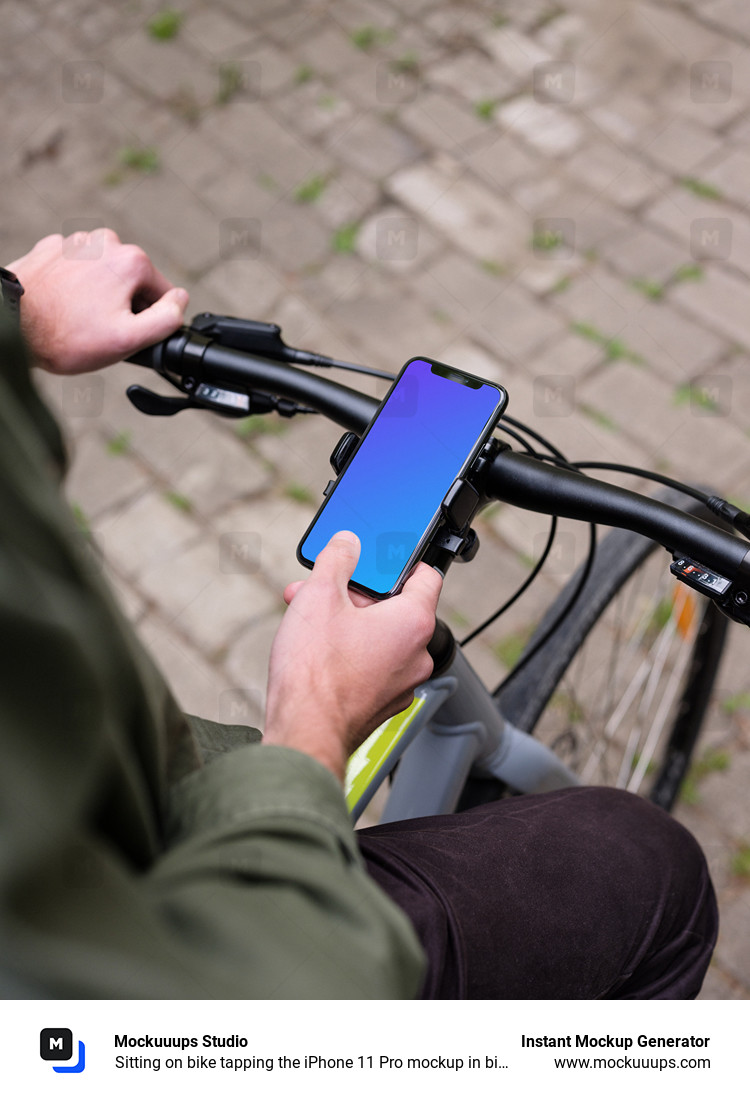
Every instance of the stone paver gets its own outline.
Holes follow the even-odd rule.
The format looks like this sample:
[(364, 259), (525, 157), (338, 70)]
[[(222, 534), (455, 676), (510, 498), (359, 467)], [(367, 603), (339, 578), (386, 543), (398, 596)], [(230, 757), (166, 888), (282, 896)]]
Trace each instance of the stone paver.
[(728, 417), (719, 410), (705, 408), (698, 402), (691, 403), (684, 393), (648, 374), (638, 365), (615, 363), (607, 371), (582, 386), (582, 397), (585, 403), (604, 414), (647, 453), (654, 468), (668, 467), (673, 476), (677, 477), (694, 462), (697, 453), (705, 467), (721, 471), (728, 479), (739, 478), (748, 467), (748, 457), (742, 431), (727, 421)]
[(73, 450), (73, 458), (66, 481), (66, 489), (70, 500), (77, 501), (80, 495), (85, 497), (87, 518), (95, 518), (112, 508), (116, 509), (147, 489), (149, 482), (148, 475), (129, 454), (116, 453), (121, 443), (116, 439), (109, 440), (95, 433), (87, 433), (80, 440)]
[[(697, 372), (711, 366), (726, 350), (727, 346), (719, 334), (698, 325), (687, 316), (683, 316), (667, 303), (657, 305), (650, 297), (648, 280), (633, 281), (614, 278), (599, 267), (592, 267), (557, 296), (557, 303), (570, 319), (572, 325), (592, 340), (605, 342), (613, 339), (618, 343), (612, 354), (649, 366), (677, 383), (685, 382)], [(679, 285), (671, 296), (679, 303), (682, 289)]]
[(486, 259), (502, 265), (526, 242), (526, 231), (518, 218), (516, 209), (484, 186), (465, 175), (456, 161), (444, 159), (431, 164), (424, 162), (395, 175), (389, 182), (389, 188), (393, 195), (411, 210), (444, 234), (463, 254), (467, 251), (477, 259)]
[(727, 209), (725, 202), (712, 198), (699, 197), (684, 188), (668, 190), (645, 212), (647, 220), (675, 237), (683, 250), (683, 263), (693, 268), (695, 277), (701, 279), (703, 275), (703, 263), (714, 259), (732, 267), (747, 275), (750, 271), (750, 218), (738, 211)]
[[(200, 526), (185, 514), (180, 501), (173, 501), (162, 488), (155, 485), (131, 501), (105, 514), (93, 524), (94, 534), (105, 555), (123, 577), (133, 582), (148, 569), (169, 561), (183, 548), (200, 538)], [(81, 497), (80, 504), (85, 514), (87, 503), (85, 497)]]
[[(188, 284), (194, 308), (278, 321), (291, 343), (394, 371), (410, 356), (425, 353), (507, 383), (513, 413), (549, 436), (568, 456), (663, 467), (688, 480), (715, 481), (726, 495), (750, 501), (750, 285), (750, 152), (750, 13), (745, 0), (640, 0), (609, 6), (582, 0), (463, 0), (360, 0), (289, 6), (274, 0), (182, 0), (179, 32), (167, 42), (150, 37), (145, 22), (159, 5), (31, 1), (4, 5), (0, 61), (5, 93), (0, 262), (9, 263), (43, 234), (108, 225), (145, 247), (169, 278)], [(40, 380), (74, 447), (68, 494), (100, 543), (90, 567), (111, 578), (117, 598), (166, 672), (183, 707), (211, 718), (262, 724), (267, 660), (286, 582), (301, 575), (294, 551), (329, 476), (328, 456), (340, 430), (321, 418), (263, 422), (250, 430), (194, 412), (156, 421), (134, 412), (123, 392), (133, 381), (170, 393), (168, 384), (124, 364), (96, 377)], [(750, 841), (746, 791), (750, 768), (747, 686), (750, 634), (735, 628), (705, 732), (705, 745), (729, 755), (728, 771), (709, 770), (679, 814), (705, 847), (719, 894), (723, 933), (702, 996), (726, 1000), (750, 998), (750, 885), (731, 861)], [(446, 585), (445, 612), (459, 634), (522, 579), (548, 521), (505, 506), (486, 518), (477, 564), (455, 568)], [(558, 555), (531, 595), (471, 647), (478, 673), (490, 684), (503, 672), (493, 644), (527, 624), (560, 585), (578, 536), (567, 528)], [(384, 384), (348, 376), (341, 380), (380, 396)]]
[(584, 131), (579, 122), (556, 104), (545, 103), (528, 96), (520, 96), (509, 101), (498, 112), (499, 119), (502, 124), (525, 140), (534, 149), (545, 156), (552, 157), (572, 154), (583, 140)]
[(422, 93), (401, 112), (403, 123), (418, 137), (425, 143), (452, 153), (456, 152), (478, 138), (483, 137), (487, 125), (468, 107), (456, 102), (455, 97), (448, 92), (440, 91)]
[(683, 176), (702, 175), (701, 165), (721, 149), (721, 140), (705, 129), (687, 120), (676, 118), (671, 119), (654, 134), (645, 138), (642, 147), (647, 157), (669, 173)]
[(620, 208), (630, 209), (641, 205), (645, 199), (660, 193), (666, 182), (667, 178), (663, 173), (636, 159), (606, 141), (596, 140), (590, 145), (578, 151), (566, 166), (566, 170), (580, 182)]
[[(260, 576), (262, 535), (256, 531), (228, 531), (216, 537), (212, 545), (209, 540), (174, 554), (139, 577), (139, 588), (160, 610), (170, 625), (181, 631), (197, 646), (211, 653), (227, 648), (235, 636), (248, 624), (272, 610), (277, 605), (277, 598)], [(206, 578), (203, 587), (196, 586), (195, 577)]]
[(698, 283), (684, 283), (672, 291), (672, 298), (682, 305), (707, 326), (743, 348), (748, 345), (747, 280), (735, 276), (716, 267), (708, 272), (705, 278)]
[(386, 178), (393, 172), (415, 160), (419, 153), (419, 147), (406, 132), (377, 117), (361, 114), (352, 121), (343, 123), (334, 128), (328, 136), (326, 143), (331, 154), (340, 158), (352, 167), (378, 181)]
[(623, 234), (608, 241), (601, 247), (601, 254), (619, 274), (631, 280), (654, 284), (652, 294), (658, 293), (658, 287), (674, 276), (685, 265), (685, 255), (683, 249), (667, 237), (648, 228), (634, 229), (631, 225)]

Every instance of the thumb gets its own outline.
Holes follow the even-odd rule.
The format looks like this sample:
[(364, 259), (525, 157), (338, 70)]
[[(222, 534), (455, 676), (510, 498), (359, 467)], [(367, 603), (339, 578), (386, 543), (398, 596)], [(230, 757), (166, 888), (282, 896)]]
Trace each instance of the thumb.
[(443, 576), (438, 570), (423, 562), (420, 562), (405, 583), (401, 594), (418, 601), (435, 611), (443, 584)]
[(184, 288), (172, 287), (155, 302), (142, 311), (132, 314), (130, 329), (133, 339), (145, 346), (159, 341), (171, 335), (182, 324), (189, 299), (189, 294)]
[(346, 593), (348, 583), (358, 562), (361, 548), (359, 538), (352, 531), (340, 531), (334, 535), (325, 547), (318, 553), (312, 572), (311, 580), (326, 581), (335, 585), (342, 593)]
[(287, 585), (283, 593), (283, 600), (288, 605), (290, 604), (300, 589), (306, 582), (303, 580), (298, 580)]

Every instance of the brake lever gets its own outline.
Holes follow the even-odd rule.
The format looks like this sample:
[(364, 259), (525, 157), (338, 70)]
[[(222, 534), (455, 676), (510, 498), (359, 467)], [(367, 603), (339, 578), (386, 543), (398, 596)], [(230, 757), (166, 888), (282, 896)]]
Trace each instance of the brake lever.
[(142, 413), (153, 416), (171, 416), (187, 408), (194, 408), (197, 404), (190, 398), (184, 398), (170, 397), (158, 394), (142, 386), (135, 384), (128, 387), (126, 392), (127, 396), (135, 408)]
[(188, 409), (210, 410), (225, 417), (234, 418), (242, 418), (252, 414), (270, 411), (274, 407), (271, 399), (261, 395), (253, 395), (252, 399), (247, 394), (210, 385), (206, 383), (198, 383), (190, 394), (185, 398), (172, 397), (158, 394), (138, 384), (131, 385), (126, 392), (130, 401), (140, 412), (154, 416), (171, 416)]
[(156, 393), (138, 384), (131, 385), (126, 391), (127, 397), (140, 412), (154, 416), (171, 416), (188, 409), (211, 411), (227, 418), (241, 418), (275, 412), (286, 419), (307, 410), (292, 400), (256, 392), (250, 394), (201, 382), (195, 385), (186, 398), (170, 397)]

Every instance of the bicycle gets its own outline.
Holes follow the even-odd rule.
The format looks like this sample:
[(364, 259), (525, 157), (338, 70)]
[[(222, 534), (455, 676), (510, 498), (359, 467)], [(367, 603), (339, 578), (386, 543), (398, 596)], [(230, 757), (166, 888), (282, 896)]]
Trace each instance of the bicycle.
[[(413, 705), (375, 731), (350, 759), (345, 794), (355, 821), (387, 778), (391, 786), (381, 821), (451, 812), (514, 793), (534, 793), (580, 784), (605, 783), (641, 793), (667, 810), (673, 806), (693, 755), (722, 656), (729, 619), (750, 625), (750, 545), (733, 530), (750, 536), (750, 517), (721, 498), (652, 473), (604, 463), (572, 463), (533, 430), (506, 416), (471, 475), (476, 505), (460, 516), (447, 507), (431, 561), (445, 572), (454, 560), (472, 561), (479, 545), (471, 523), (480, 509), (495, 500), (553, 516), (546, 547), (526, 581), (501, 608), (458, 644), (448, 626), (439, 621), (430, 648), (435, 665), (431, 679), (416, 689)], [(378, 406), (377, 400), (304, 368), (335, 367), (388, 379), (383, 372), (286, 346), (277, 325), (204, 313), (166, 340), (132, 357), (132, 361), (155, 370), (185, 395), (169, 398), (134, 384), (127, 395), (142, 413), (164, 416), (194, 407), (237, 418), (276, 412), (286, 417), (322, 413), (347, 431), (330, 458), (337, 474)], [(540, 573), (554, 541), (557, 516), (590, 524), (589, 555), (543, 617), (514, 667), (493, 692), (486, 689), (466, 655), (463, 646), (516, 602)], [(668, 491), (659, 498), (650, 498), (591, 477), (584, 468), (624, 470), (662, 482)], [(575, 669), (588, 671), (585, 643), (593, 632), (595, 658), (607, 687), (585, 690), (572, 679)], [(594, 524), (616, 527), (597, 548)], [(673, 560), (670, 568), (658, 567), (660, 546), (670, 548)]]

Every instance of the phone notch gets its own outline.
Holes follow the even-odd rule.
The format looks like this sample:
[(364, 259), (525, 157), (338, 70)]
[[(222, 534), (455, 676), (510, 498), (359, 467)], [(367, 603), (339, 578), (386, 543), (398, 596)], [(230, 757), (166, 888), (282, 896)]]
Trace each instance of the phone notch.
[(433, 362), (431, 365), (431, 373), (466, 386), (471, 389), (479, 389), (483, 384), (482, 379), (472, 378), (444, 364)]

